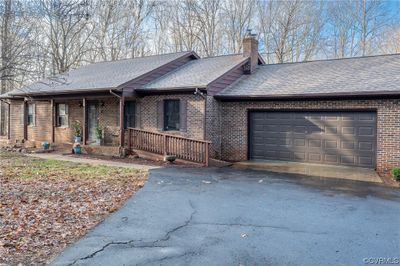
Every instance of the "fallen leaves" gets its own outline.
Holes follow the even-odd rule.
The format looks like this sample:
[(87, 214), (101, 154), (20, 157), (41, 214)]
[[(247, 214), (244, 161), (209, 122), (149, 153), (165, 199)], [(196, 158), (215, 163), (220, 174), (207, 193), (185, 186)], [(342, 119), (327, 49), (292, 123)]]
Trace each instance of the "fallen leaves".
[(13, 265), (24, 264), (22, 265), (44, 264), (102, 220), (111, 213), (116, 211), (132, 194), (144, 185), (146, 173), (125, 168), (97, 167), (73, 163), (41, 160), (9, 153), (0, 153), (0, 183), (1, 187), (0, 200), (0, 264)]

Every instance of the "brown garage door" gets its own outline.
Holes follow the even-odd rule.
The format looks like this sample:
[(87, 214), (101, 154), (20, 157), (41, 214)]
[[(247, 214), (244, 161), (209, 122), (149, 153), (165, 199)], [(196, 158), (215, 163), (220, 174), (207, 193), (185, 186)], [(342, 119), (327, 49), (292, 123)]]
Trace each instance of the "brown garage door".
[(364, 167), (375, 168), (376, 156), (376, 112), (275, 112), (255, 111), (250, 113), (249, 118), (249, 159), (279, 160), (307, 162), (327, 164), (359, 166)]

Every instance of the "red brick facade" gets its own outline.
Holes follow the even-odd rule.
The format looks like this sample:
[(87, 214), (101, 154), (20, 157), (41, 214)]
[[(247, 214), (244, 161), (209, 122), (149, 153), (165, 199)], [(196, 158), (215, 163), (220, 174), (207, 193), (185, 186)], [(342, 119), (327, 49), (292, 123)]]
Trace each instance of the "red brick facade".
[[(158, 107), (160, 102), (166, 99), (179, 99), (185, 102), (186, 110), (186, 124), (184, 130), (169, 133), (191, 138), (211, 140), (210, 157), (231, 161), (240, 161), (248, 159), (248, 110), (258, 109), (327, 110), (375, 110), (377, 114), (377, 172), (386, 173), (392, 168), (400, 165), (400, 99), (340, 100), (313, 100), (291, 101), (252, 101), (220, 102), (208, 95), (205, 100), (201, 95), (185, 94), (166, 95), (148, 96), (136, 99), (138, 104), (137, 127), (151, 131), (162, 131), (159, 125), (160, 111)], [(100, 111), (99, 118), (100, 124), (104, 128), (104, 145), (119, 146), (119, 99), (110, 97), (100, 101)], [(50, 101), (36, 101), (36, 122), (34, 126), (27, 126), (28, 141), (51, 141), (51, 106)], [(83, 112), (82, 101), (77, 100), (64, 102), (69, 105), (69, 127), (55, 128), (55, 143), (71, 143), (73, 139), (72, 123), (76, 120), (83, 121)], [(24, 136), (23, 125), (24, 118), (23, 109), (23, 101), (15, 101), (11, 102), (11, 141), (22, 140)]]
[(221, 159), (231, 161), (240, 161), (248, 159), (248, 123), (247, 119), (249, 110), (254, 109), (282, 109), (305, 110), (366, 110), (377, 110), (377, 172), (386, 173), (392, 168), (400, 165), (400, 100), (396, 99), (383, 100), (331, 100), (283, 101), (221, 102), (221, 125), (223, 134), (221, 134), (222, 139), (220, 149)]
[(181, 101), (185, 101), (186, 111), (185, 124), (185, 128), (178, 131), (168, 131), (169, 134), (176, 134), (185, 137), (203, 140), (205, 135), (205, 130), (204, 126), (205, 122), (205, 100), (201, 95), (196, 95), (192, 94), (175, 94), (151, 96), (146, 96), (137, 100), (139, 103), (140, 109), (139, 122), (138, 127), (144, 130), (159, 132), (163, 132), (162, 128), (160, 128), (160, 111), (158, 110), (158, 106), (163, 100), (174, 99), (178, 99)]
[[(147, 96), (135, 99), (138, 104), (137, 127), (146, 130), (159, 132), (164, 131), (159, 128), (159, 115), (158, 104), (164, 100), (169, 99), (178, 99), (185, 102), (186, 111), (185, 120), (185, 128), (180, 131), (168, 131), (168, 133), (198, 139), (204, 139), (205, 130), (204, 125), (205, 99), (198, 95), (188, 94), (175, 94), (171, 95)], [(104, 145), (119, 146), (120, 125), (119, 112), (119, 99), (116, 97), (98, 99), (99, 107), (99, 124), (104, 130)], [(52, 135), (52, 113), (50, 101), (34, 101), (35, 107), (35, 124), (27, 127), (27, 140), (36, 143), (44, 141), (51, 141)], [(66, 101), (58, 101), (55, 103), (64, 103), (68, 105), (68, 125), (61, 127), (55, 127), (54, 131), (55, 135), (55, 143), (72, 143), (74, 138), (73, 123), (78, 120), (83, 124), (83, 111), (82, 100), (70, 100)], [(24, 139), (24, 131), (23, 127), (24, 115), (24, 105), (23, 101), (11, 101), (11, 132), (10, 136), (13, 143)]]

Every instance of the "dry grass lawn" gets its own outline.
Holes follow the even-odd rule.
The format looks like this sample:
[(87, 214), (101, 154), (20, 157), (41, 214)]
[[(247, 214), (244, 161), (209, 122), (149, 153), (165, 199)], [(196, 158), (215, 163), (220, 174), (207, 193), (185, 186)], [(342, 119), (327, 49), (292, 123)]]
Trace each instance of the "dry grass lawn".
[(94, 166), (60, 161), (36, 159), (13, 153), (0, 152), (0, 265), (36, 265), (46, 264), (69, 244), (74, 242), (111, 213), (117, 210), (129, 197), (143, 186), (146, 179), (146, 172), (125, 168)]

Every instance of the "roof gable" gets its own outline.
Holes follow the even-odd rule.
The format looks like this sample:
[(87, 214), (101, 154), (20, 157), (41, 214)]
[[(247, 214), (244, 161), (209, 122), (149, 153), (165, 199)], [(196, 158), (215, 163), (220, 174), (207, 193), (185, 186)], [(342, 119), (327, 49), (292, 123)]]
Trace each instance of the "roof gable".
[(167, 74), (147, 84), (140, 89), (144, 91), (149, 90), (167, 90), (180, 88), (184, 89), (191, 88), (207, 88), (208, 85), (232, 69), (236, 66), (248, 61), (248, 58), (240, 54), (233, 55), (228, 55), (204, 58), (194, 60)]

